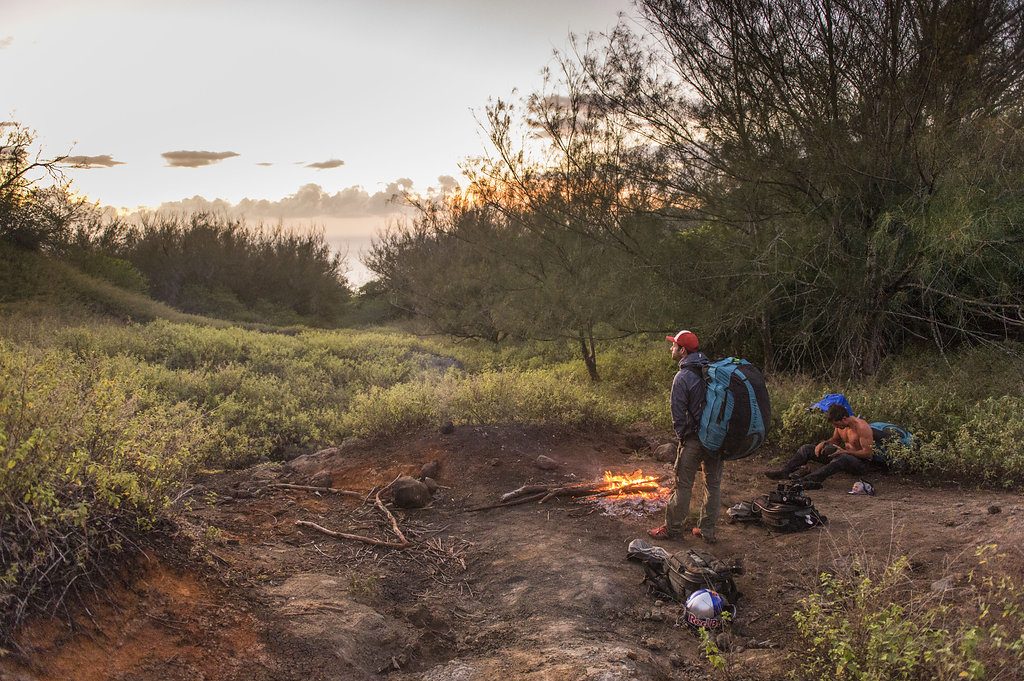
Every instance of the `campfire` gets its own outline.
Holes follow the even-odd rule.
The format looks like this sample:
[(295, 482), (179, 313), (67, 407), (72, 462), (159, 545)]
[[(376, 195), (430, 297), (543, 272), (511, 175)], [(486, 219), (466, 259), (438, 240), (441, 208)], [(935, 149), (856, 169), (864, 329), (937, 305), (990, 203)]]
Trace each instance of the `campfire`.
[(639, 469), (629, 474), (615, 474), (610, 471), (604, 471), (604, 485), (609, 497), (638, 495), (650, 499), (659, 498), (663, 493), (669, 491), (660, 485), (660, 476), (646, 475)]
[(628, 474), (616, 474), (606, 470), (603, 478), (595, 481), (560, 485), (528, 484), (502, 495), (498, 503), (474, 508), (469, 510), (479, 511), (529, 503), (542, 504), (554, 498), (571, 498), (583, 503), (596, 504), (603, 514), (622, 516), (630, 515), (643, 516), (663, 508), (667, 503), (671, 491), (661, 485), (664, 477), (644, 474), (640, 469)]
[(644, 516), (664, 508), (672, 491), (662, 486), (660, 477), (655, 475), (645, 475), (640, 469), (628, 474), (617, 474), (605, 470), (603, 489), (599, 494), (582, 499), (596, 504), (604, 514), (618, 516)]

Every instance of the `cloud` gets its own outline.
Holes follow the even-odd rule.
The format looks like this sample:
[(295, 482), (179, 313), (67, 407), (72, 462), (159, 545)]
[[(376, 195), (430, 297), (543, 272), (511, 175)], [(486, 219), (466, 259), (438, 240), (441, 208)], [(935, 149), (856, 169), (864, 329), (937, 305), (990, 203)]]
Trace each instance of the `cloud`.
[(104, 167), (107, 168), (119, 165), (124, 165), (124, 163), (113, 159), (111, 155), (99, 155), (95, 156), (70, 156), (65, 158), (62, 162), (75, 168), (88, 169)]
[(344, 165), (344, 161), (339, 159), (331, 159), (326, 161), (309, 163), (305, 167), (320, 169), (330, 169), (339, 167)]
[(402, 196), (412, 190), (413, 182), (407, 178), (401, 178), (389, 184), (382, 190), (372, 193), (357, 185), (342, 189), (332, 194), (317, 184), (305, 184), (294, 193), (276, 201), (245, 198), (233, 205), (222, 199), (208, 200), (200, 196), (162, 204), (157, 210), (161, 212), (176, 212), (185, 213), (209, 211), (226, 213), (230, 215), (272, 219), (332, 217), (348, 218), (391, 215), (408, 211), (409, 207), (402, 201)]
[(161, 156), (166, 160), (169, 167), (186, 167), (191, 168), (207, 166), (216, 163), (225, 159), (238, 156), (239, 154), (230, 151), (222, 152), (200, 151), (183, 151), (171, 151), (162, 153)]
[(14, 40), (13, 36), (7, 36), (0, 39), (0, 50), (8, 47), (12, 44)]

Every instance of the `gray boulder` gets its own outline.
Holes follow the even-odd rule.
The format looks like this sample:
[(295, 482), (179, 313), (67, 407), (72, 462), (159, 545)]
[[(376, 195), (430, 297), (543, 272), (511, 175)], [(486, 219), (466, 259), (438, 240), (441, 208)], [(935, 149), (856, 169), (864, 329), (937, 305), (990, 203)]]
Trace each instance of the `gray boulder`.
[(535, 465), (542, 470), (552, 470), (558, 468), (559, 464), (554, 460), (544, 455), (539, 455), (535, 461)]
[(404, 476), (397, 479), (391, 488), (395, 505), (401, 508), (421, 508), (427, 505), (431, 499), (431, 495), (429, 487), (420, 481), (408, 476)]
[(310, 476), (318, 474), (326, 467), (326, 463), (340, 453), (339, 447), (330, 447), (318, 451), (314, 453), (305, 454), (290, 461), (285, 465), (286, 469), (303, 476)]
[(655, 454), (654, 456), (657, 461), (666, 463), (670, 463), (674, 462), (676, 454), (676, 443), (667, 443), (661, 445), (655, 450)]
[(419, 477), (421, 480), (428, 477), (437, 479), (440, 468), (440, 464), (436, 459), (423, 465), (420, 470)]

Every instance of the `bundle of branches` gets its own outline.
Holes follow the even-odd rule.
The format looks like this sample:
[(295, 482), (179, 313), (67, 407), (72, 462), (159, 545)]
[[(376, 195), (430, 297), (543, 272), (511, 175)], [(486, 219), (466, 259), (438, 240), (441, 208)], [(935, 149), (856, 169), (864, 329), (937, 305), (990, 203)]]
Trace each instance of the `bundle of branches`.
[(543, 503), (557, 497), (592, 498), (646, 492), (657, 492), (666, 478), (662, 477), (655, 479), (646, 479), (635, 482), (611, 486), (604, 479), (588, 482), (564, 485), (529, 484), (505, 493), (500, 497), (499, 503), (468, 509), (472, 511), (479, 511), (518, 505), (532, 502)]

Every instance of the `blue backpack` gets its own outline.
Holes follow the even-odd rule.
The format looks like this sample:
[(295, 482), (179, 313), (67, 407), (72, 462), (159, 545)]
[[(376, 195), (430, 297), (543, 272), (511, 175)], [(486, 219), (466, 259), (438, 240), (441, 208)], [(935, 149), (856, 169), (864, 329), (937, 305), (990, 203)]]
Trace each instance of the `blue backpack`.
[(771, 418), (770, 402), (763, 374), (757, 367), (743, 359), (729, 357), (709, 364), (702, 371), (707, 388), (705, 403), (697, 436), (706, 451), (720, 455), (723, 460), (739, 459), (747, 456), (763, 444)]
[(872, 430), (874, 445), (873, 461), (877, 463), (889, 463), (888, 446), (892, 443), (897, 442), (906, 447), (911, 448), (916, 446), (916, 440), (912, 433), (897, 425), (885, 422), (870, 422), (870, 426)]

